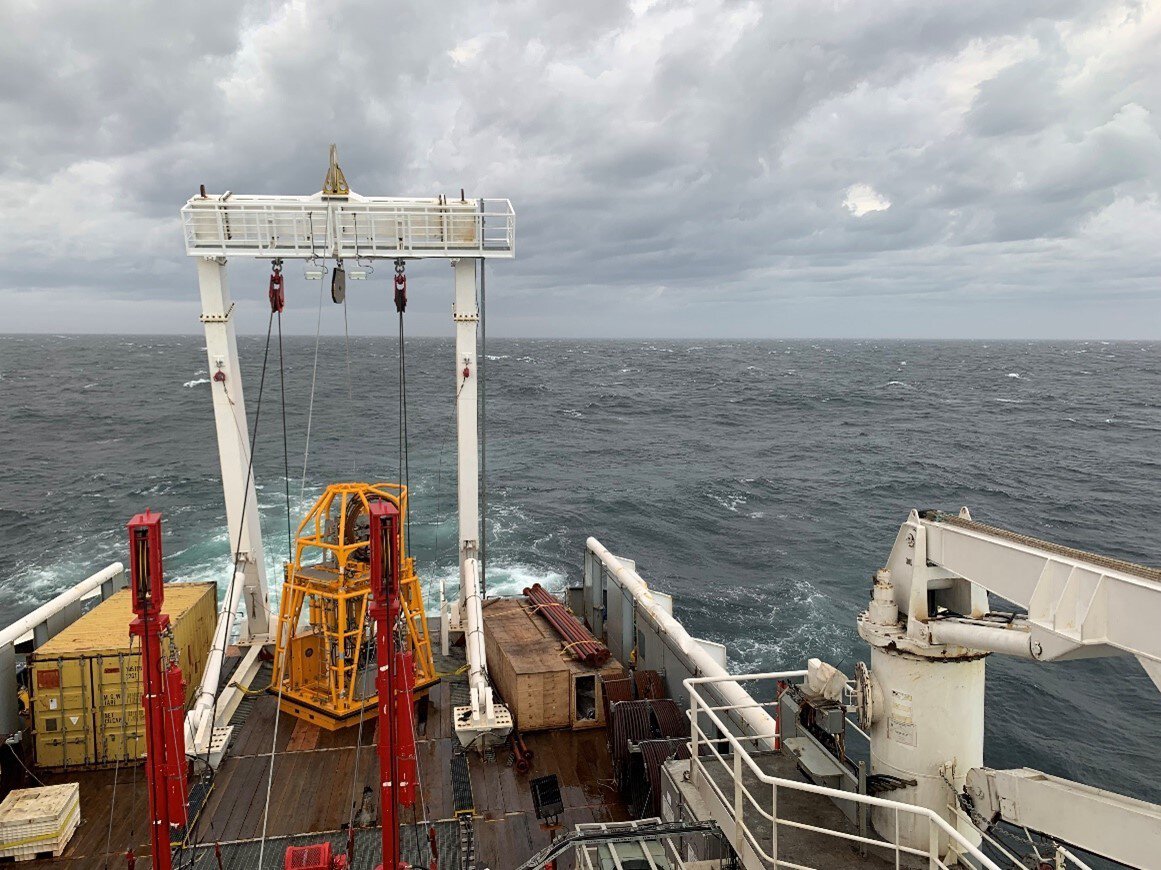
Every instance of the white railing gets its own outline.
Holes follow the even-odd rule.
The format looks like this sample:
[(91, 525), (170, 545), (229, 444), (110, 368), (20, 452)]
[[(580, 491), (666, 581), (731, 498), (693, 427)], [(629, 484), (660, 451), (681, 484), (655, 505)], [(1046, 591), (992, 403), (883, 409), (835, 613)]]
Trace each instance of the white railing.
[[(683, 681), (690, 697), (691, 744), (690, 778), (696, 788), (704, 782), (720, 802), (734, 827), (734, 848), (742, 858), (748, 849), (767, 866), (809, 870), (813, 868), (778, 859), (779, 827), (795, 828), (894, 853), (896, 868), (906, 859), (911, 864), (914, 858), (926, 858), (929, 868), (950, 869), (940, 854), (940, 842), (950, 842), (955, 855), (971, 857), (979, 867), (994, 870), (1002, 869), (937, 813), (926, 808), (842, 790), (771, 776), (761, 769), (744, 745), (751, 739), (736, 736), (718, 712), (726, 712), (731, 708), (709, 705), (699, 693), (698, 686), (724, 682), (755, 682), (799, 679), (805, 675), (804, 671), (693, 678)], [(895, 819), (893, 840), (881, 840), (780, 817), (778, 811), (779, 790), (811, 793), (833, 800), (849, 801), (890, 811)], [(926, 820), (928, 833), (928, 847), (924, 849), (902, 844), (899, 836), (901, 815)], [(771, 831), (769, 844), (760, 842), (746, 818), (748, 812), (768, 822)], [(758, 782), (770, 788), (768, 801), (759, 799), (746, 784), (744, 778), (746, 767)], [(716, 763), (727, 775), (727, 789), (716, 784), (707, 766)], [(722, 737), (710, 737), (702, 727), (703, 714), (712, 723)], [(728, 751), (723, 755), (717, 744), (728, 744)]]
[[(44, 643), (81, 616), (84, 602), (97, 596), (103, 600), (127, 585), (124, 566), (119, 562), (114, 562), (59, 594), (47, 603), (0, 630), (0, 674), (10, 675), (15, 671), (16, 657), (15, 648), (17, 644), (31, 642), (34, 648)], [(0, 736), (6, 737), (20, 730), (16, 686), (13, 682), (9, 690), (0, 692)]]
[(236, 256), (296, 258), (341, 258), (345, 259), (455, 257), (513, 257), (515, 252), (515, 213), (508, 199), (458, 200), (375, 198), (352, 195), (348, 198), (228, 195), (191, 198), (181, 210), (187, 255), (199, 256)]

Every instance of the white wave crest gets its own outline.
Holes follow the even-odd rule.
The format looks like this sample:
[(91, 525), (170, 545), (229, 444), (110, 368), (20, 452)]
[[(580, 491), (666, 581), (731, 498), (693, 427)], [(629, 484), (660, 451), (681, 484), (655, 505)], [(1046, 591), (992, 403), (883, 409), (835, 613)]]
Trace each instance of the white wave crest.
[[(521, 563), (490, 563), (487, 567), (486, 593), (488, 597), (515, 597), (523, 594), (523, 589), (539, 583), (552, 594), (562, 593), (567, 585), (567, 577), (562, 573)], [(445, 566), (428, 572), (418, 567), (426, 612), (432, 616), (439, 614), (439, 591), (442, 582), (444, 594), (447, 600), (453, 600), (459, 595), (459, 566)]]

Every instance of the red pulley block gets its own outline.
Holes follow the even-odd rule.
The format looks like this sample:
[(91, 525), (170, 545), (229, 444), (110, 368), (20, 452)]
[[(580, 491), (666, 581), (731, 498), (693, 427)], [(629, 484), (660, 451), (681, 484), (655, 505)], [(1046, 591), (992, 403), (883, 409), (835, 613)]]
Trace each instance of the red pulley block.
[(407, 300), (407, 282), (405, 272), (405, 265), (403, 259), (397, 259), (395, 263), (394, 292), (394, 301), (398, 313), (403, 314), (406, 308)]
[(284, 291), (284, 279), (282, 273), (281, 261), (275, 260), (272, 266), (272, 271), (269, 282), (269, 299), (272, 312), (279, 313), (283, 311), (285, 302)]

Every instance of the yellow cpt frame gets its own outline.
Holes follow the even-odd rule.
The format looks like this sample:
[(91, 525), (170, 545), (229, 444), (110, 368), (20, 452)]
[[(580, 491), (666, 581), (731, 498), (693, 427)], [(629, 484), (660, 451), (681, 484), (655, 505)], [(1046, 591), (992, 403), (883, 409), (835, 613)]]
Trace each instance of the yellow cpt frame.
[[(407, 487), (389, 483), (340, 483), (329, 486), (299, 525), (293, 562), (287, 564), (281, 602), (271, 692), (280, 693), (283, 712), (333, 731), (356, 723), (364, 711), (375, 707), (375, 657), (370, 648), (373, 636), (367, 614), (369, 598), (369, 505), (377, 500), (393, 503), (406, 523)], [(422, 594), (413, 559), (406, 552), (406, 528), (401, 526), (400, 542), (402, 615), (415, 668), (415, 691), (420, 694), (437, 681)]]

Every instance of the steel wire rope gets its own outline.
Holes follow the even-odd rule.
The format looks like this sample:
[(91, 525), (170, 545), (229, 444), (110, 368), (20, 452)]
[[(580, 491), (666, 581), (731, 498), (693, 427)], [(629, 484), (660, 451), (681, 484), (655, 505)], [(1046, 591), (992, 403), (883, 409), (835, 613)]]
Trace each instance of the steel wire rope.
[[(421, 766), (419, 761), (418, 744), (419, 740), (416, 719), (414, 714), (411, 718), (412, 739), (415, 756), (416, 787), (424, 823), (429, 823)], [(415, 804), (413, 800), (412, 807), (412, 825), (415, 835), (417, 860), (422, 853), (417, 822), (415, 816)], [(432, 849), (429, 841), (429, 855)]]
[(304, 449), (303, 468), (300, 491), (300, 500), (304, 498), (307, 475), (310, 439), (317, 379), (317, 372), (319, 355), (321, 331), (321, 324), (324, 296), (324, 285), (320, 280), (320, 287), (318, 311), (316, 329), (316, 337), (309, 404)]
[[(400, 450), (399, 469), (406, 495), (404, 508), (405, 550), (405, 558), (411, 555), (411, 523), (410, 518), (411, 496), (409, 465), (409, 450), (407, 386), (404, 315), (406, 304), (406, 298), (404, 294), (401, 306), (397, 300), (399, 331), (399, 378), (398, 391), (400, 419), (399, 424)], [(414, 716), (411, 716), (413, 746), (415, 750), (415, 768), (420, 800), (426, 806), (423, 798), (417, 747), (417, 739)], [(414, 799), (411, 806), (412, 826), (415, 841), (417, 859), (422, 852), (415, 815), (415, 804)], [(411, 627), (408, 623), (404, 640), (410, 635)], [(402, 275), (402, 262), (397, 270)], [(406, 618), (410, 622), (411, 616), (404, 617), (401, 613), (401, 618)], [(422, 618), (426, 619), (425, 613)]]
[(344, 295), (342, 304), (343, 310), (345, 349), (347, 374), (348, 400), (353, 403), (352, 371), (351, 367), (350, 344), (346, 296)]
[(284, 359), (281, 310), (277, 316), (278, 327), (279, 370), (283, 443), (284, 447), (284, 466), (285, 496), (287, 527), (288, 555), (287, 559), (293, 561), (295, 554), (292, 534), (291, 515), (288, 440), (286, 415)]
[[(269, 317), (257, 398), (255, 405), (254, 426), (250, 436), (246, 477), (242, 492), (243, 496), (242, 505), (238, 526), (238, 546), (235, 550), (233, 567), (225, 598), (226, 606), (232, 599), (234, 586), (237, 581), (238, 567), (241, 562), (241, 545), (249, 499), (248, 495), (253, 474), (254, 460), (254, 450), (257, 440), (266, 376), (268, 367), (270, 344), (273, 332), (274, 310), (272, 309)], [(209, 778), (211, 784), (216, 773), (210, 765), (212, 739), (207, 742), (204, 760), (205, 768), (210, 771)], [(224, 663), (224, 657), (229, 640), (228, 631), (221, 650), (223, 659), (218, 668), (218, 681), (220, 684)], [(187, 706), (187, 712), (196, 704), (203, 692), (198, 690)], [(201, 843), (195, 825), (192, 847), (195, 851)], [(209, 832), (216, 836), (212, 816), (208, 820)], [(228, 616), (232, 620), (236, 615), (236, 611)], [(212, 646), (210, 651), (211, 655), (216, 648)], [(269, 615), (269, 608), (263, 605)], [(136, 766), (134, 766), (134, 778), (136, 775)], [(242, 430), (238, 427), (239, 435)]]
[(479, 290), (479, 308), (481, 343), (480, 357), (477, 364), (479, 380), (477, 412), (481, 443), (480, 448), (479, 504), (481, 528), (480, 537), (480, 570), (481, 600), (487, 597), (487, 535), (488, 531), (487, 512), (487, 442), (486, 409), (486, 285), (485, 260), (481, 258), (479, 262), (480, 273)]
[(409, 479), (409, 448), (406, 363), (404, 336), (404, 324), (403, 311), (399, 311), (399, 384), (398, 388), (399, 398), (399, 471), (406, 493), (404, 508), (404, 524), (407, 556), (411, 553), (411, 528), (410, 517), (411, 495)]
[[(348, 828), (353, 830), (356, 812), (355, 807), (355, 790), (360, 779), (362, 744), (364, 728), (364, 717), (366, 706), (360, 707), (355, 758), (355, 763), (352, 774), (350, 794), (351, 808), (348, 823)], [(360, 700), (366, 699), (367, 679), (370, 669), (364, 665), (362, 680), (362, 694)], [(357, 852), (357, 847), (353, 846), (352, 853)], [(352, 862), (355, 857), (353, 853), (350, 857)], [(364, 649), (366, 646), (366, 638), (364, 638)]]
[(12, 744), (8, 744), (6, 743), (20, 767), (35, 781), (42, 787), (45, 785), (24, 763)]
[[(361, 760), (364, 725), (365, 706), (360, 708), (358, 725), (355, 763), (352, 773), (350, 796), (351, 807), (348, 825), (353, 828), (355, 816), (355, 790), (361, 774)], [(362, 689), (364, 699), (366, 696), (366, 678), (368, 671), (364, 668)], [(348, 364), (348, 378), (350, 370)], [(350, 856), (353, 862), (354, 855)]]
[[(272, 731), (271, 748), (263, 813), (263, 821), (259, 852), (258, 867), (262, 868), (267, 837), (269, 810), (272, 788), (275, 755), (277, 754), (277, 742), (284, 682), (280, 674), (277, 703)], [(286, 403), (284, 369), (284, 360), (282, 347), (281, 310), (278, 310), (280, 397), (283, 433), (286, 511), (288, 524), (288, 543), (291, 543), (290, 518), (289, 469), (288, 438), (286, 420)], [(283, 649), (283, 667), (285, 667), (287, 648)], [(271, 321), (276, 311), (272, 310)]]
[[(183, 719), (180, 740), (172, 712), (169, 708), (165, 712), (164, 721), (170, 730), (174, 747), (182, 746), (182, 761), (188, 766), (188, 756), (185, 750), (185, 724)], [(186, 823), (181, 826), (183, 830), (183, 837), (178, 849), (174, 863), (180, 867), (180, 860), (188, 844), (189, 810), (189, 803), (188, 796), (184, 796), (184, 803), (186, 811)], [(168, 628), (171, 654), (170, 661), (172, 664), (177, 656), (172, 633), (172, 627)], [(162, 689), (167, 692), (168, 686), (167, 678), (163, 669), (162, 674)], [(192, 860), (196, 860), (196, 852), (195, 852)], [(164, 665), (165, 658), (161, 659)]]

